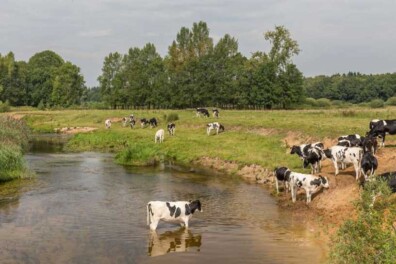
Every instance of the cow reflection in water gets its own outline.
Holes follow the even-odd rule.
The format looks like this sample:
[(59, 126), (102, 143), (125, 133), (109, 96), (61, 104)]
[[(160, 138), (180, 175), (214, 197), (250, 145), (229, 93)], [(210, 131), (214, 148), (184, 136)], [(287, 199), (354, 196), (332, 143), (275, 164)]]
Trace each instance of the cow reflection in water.
[(184, 252), (188, 251), (188, 248), (196, 248), (196, 251), (200, 251), (201, 241), (201, 234), (193, 234), (189, 229), (181, 228), (176, 231), (167, 231), (161, 234), (157, 234), (154, 230), (150, 232), (150, 237), (148, 249), (148, 255), (152, 257), (163, 255), (168, 253), (177, 252)]

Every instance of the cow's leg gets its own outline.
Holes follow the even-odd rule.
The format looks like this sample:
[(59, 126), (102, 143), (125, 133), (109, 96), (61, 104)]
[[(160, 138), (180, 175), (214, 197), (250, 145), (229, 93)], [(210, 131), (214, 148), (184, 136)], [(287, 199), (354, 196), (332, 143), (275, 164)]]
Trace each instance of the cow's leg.
[(279, 194), (279, 185), (278, 180), (275, 176), (275, 182), (276, 186), (277, 194)]
[(308, 205), (311, 201), (311, 192), (309, 191), (306, 192), (307, 199), (307, 203)]
[(294, 204), (296, 201), (297, 186), (294, 185), (296, 184), (293, 184), (292, 189), (292, 200)]
[(382, 147), (385, 147), (385, 135), (387, 134), (383, 133), (382, 136)]
[(335, 176), (338, 175), (339, 171), (338, 166), (338, 164), (334, 159), (333, 162), (335, 169)]
[(356, 182), (358, 180), (360, 175), (359, 164), (358, 163), (354, 163), (354, 167), (356, 175)]

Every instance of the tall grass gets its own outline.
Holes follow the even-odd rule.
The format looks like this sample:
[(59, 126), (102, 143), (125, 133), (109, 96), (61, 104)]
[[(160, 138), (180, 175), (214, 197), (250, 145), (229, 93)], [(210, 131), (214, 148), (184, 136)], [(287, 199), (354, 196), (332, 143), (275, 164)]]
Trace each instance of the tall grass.
[(9, 117), (0, 116), (0, 182), (2, 182), (14, 179), (23, 177), (26, 173), (26, 171), (23, 156), (23, 150), (27, 148), (28, 144), (29, 131), (27, 127), (23, 121), (13, 119)]

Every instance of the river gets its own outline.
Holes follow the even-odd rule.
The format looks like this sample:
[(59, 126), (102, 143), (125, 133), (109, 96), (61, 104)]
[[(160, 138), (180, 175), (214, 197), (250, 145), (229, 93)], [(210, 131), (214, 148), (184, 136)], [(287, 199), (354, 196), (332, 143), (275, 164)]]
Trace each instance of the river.
[[(39, 142), (26, 155), (27, 166), (37, 174), (34, 179), (2, 184), (0, 188), (8, 188), (10, 184), (16, 190), (0, 197), (0, 263), (205, 263), (319, 263), (324, 261), (325, 249), (313, 236), (306, 226), (292, 220), (288, 211), (278, 207), (275, 200), (260, 185), (248, 184), (239, 178), (215, 174), (211, 175), (178, 171), (168, 168), (145, 168), (127, 167), (114, 164), (113, 154), (93, 153), (63, 153), (58, 144), (46, 145)], [(190, 222), (190, 228), (186, 230), (176, 225), (161, 222), (156, 232), (151, 232), (146, 224), (146, 203), (152, 200), (193, 200), (201, 199), (203, 213), (196, 212)]]

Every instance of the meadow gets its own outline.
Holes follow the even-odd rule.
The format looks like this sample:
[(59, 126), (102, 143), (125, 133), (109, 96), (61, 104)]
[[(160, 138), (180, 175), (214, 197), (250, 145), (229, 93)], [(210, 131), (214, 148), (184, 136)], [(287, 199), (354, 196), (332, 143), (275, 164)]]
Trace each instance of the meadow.
[[(152, 164), (161, 160), (169, 159), (182, 164), (187, 164), (201, 157), (217, 158), (238, 163), (239, 165), (256, 164), (266, 168), (272, 168), (279, 165), (285, 165), (292, 168), (301, 169), (300, 161), (295, 156), (287, 155), (291, 143), (288, 138), (293, 137), (299, 141), (309, 140), (313, 141), (322, 140), (326, 138), (333, 139), (341, 135), (358, 133), (363, 135), (367, 132), (369, 121), (374, 118), (388, 119), (396, 115), (396, 108), (389, 107), (385, 109), (376, 110), (365, 108), (333, 109), (329, 110), (261, 111), (220, 111), (220, 119), (196, 117), (194, 110), (73, 110), (51, 111), (18, 111), (17, 115), (22, 115), (34, 132), (41, 133), (52, 133), (58, 128), (71, 127), (87, 127), (98, 128), (93, 132), (76, 134), (67, 145), (67, 151), (94, 151), (113, 152), (117, 153), (117, 162), (124, 164), (137, 165)], [(138, 121), (134, 129), (122, 126), (120, 118), (134, 114), (136, 118), (148, 118), (155, 117), (160, 121), (157, 128), (141, 128)], [(177, 115), (179, 120), (173, 121), (176, 125), (176, 134), (173, 138), (166, 133), (164, 144), (154, 144), (154, 134), (157, 129), (162, 128), (166, 130), (167, 118), (172, 115)], [(206, 123), (215, 121), (222, 123), (225, 127), (225, 132), (218, 135), (206, 135)], [(108, 117), (120, 122), (113, 122), (111, 129), (105, 129), (104, 122)]]

